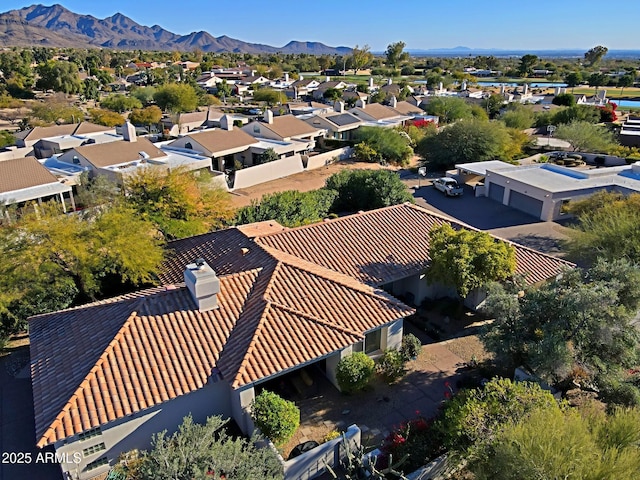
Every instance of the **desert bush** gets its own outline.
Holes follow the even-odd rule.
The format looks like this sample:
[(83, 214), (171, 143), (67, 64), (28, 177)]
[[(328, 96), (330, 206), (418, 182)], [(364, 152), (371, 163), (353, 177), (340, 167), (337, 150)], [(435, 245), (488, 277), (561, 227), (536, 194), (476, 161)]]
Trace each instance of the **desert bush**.
[(422, 348), (422, 343), (414, 334), (408, 334), (403, 337), (402, 344), (400, 351), (402, 357), (405, 362), (416, 358), (420, 352)]
[(405, 371), (404, 365), (405, 363), (403, 356), (397, 349), (387, 349), (380, 358), (376, 367), (377, 372), (381, 375), (387, 383), (391, 383), (404, 375)]
[(361, 390), (368, 384), (375, 370), (375, 361), (362, 352), (356, 352), (351, 355), (340, 360), (336, 369), (336, 378), (341, 391), (348, 394)]
[(300, 412), (293, 402), (284, 399), (272, 392), (264, 390), (253, 400), (251, 408), (252, 416), (256, 424), (263, 434), (277, 444), (281, 444), (290, 439), (300, 425)]

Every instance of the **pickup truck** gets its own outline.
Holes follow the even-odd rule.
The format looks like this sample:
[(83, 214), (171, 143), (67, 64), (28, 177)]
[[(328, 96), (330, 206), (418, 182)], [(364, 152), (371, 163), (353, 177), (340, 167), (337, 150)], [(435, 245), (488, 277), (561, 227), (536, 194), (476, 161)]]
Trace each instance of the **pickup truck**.
[(436, 189), (442, 192), (447, 196), (461, 196), (463, 193), (463, 188), (459, 186), (456, 180), (452, 178), (446, 177), (442, 177), (433, 180), (433, 184)]

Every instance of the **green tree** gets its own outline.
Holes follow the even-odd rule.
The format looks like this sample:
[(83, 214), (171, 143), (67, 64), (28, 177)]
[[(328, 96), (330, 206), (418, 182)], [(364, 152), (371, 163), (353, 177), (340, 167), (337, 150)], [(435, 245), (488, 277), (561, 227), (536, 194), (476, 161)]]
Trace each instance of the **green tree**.
[(592, 123), (592, 124), (600, 122), (600, 109), (594, 106), (588, 105), (575, 105), (567, 108), (560, 109), (553, 114), (551, 124), (561, 125), (562, 124), (568, 124), (575, 121), (581, 121)]
[(244, 224), (270, 220), (275, 220), (286, 227), (293, 227), (316, 222), (327, 217), (336, 196), (336, 192), (324, 189), (307, 192), (301, 192), (293, 190), (263, 195), (260, 201), (252, 201), (251, 205), (238, 210), (236, 217), (236, 224)]
[(153, 282), (163, 259), (164, 253), (155, 230), (151, 224), (136, 216), (132, 210), (117, 204), (109, 208), (96, 209), (81, 215), (60, 215), (58, 207), (45, 205), (39, 207), (37, 213), (26, 213), (18, 220), (9, 225), (0, 227), (0, 309), (3, 325), (10, 325), (13, 330), (23, 328), (27, 316), (67, 307), (73, 302), (97, 298), (108, 285), (111, 289), (119, 284), (129, 283), (138, 285)]
[(6, 130), (1, 130), (0, 133), (0, 148), (2, 148), (15, 144), (15, 138), (12, 133)]
[(620, 98), (624, 98), (623, 97), (624, 88), (633, 86), (635, 82), (636, 78), (636, 77), (635, 73), (627, 73), (618, 79), (618, 84), (617, 82), (618, 87), (622, 87), (621, 88)]
[(454, 230), (449, 224), (444, 223), (433, 228), (429, 233), (429, 257), (431, 262), (427, 275), (428, 282), (435, 282), (454, 287), (461, 297), (465, 297), (473, 290), (484, 286), (493, 281), (502, 281), (512, 276), (516, 268), (515, 248), (503, 241), (497, 241), (487, 233), (465, 229)]
[(269, 106), (274, 105), (286, 103), (287, 99), (284, 92), (268, 88), (262, 88), (254, 92), (253, 97), (254, 101), (259, 102), (266, 102)]
[(367, 68), (371, 63), (373, 59), (373, 55), (370, 51), (370, 47), (368, 45), (364, 45), (361, 49), (357, 44), (352, 50), (351, 55), (349, 58), (349, 63), (351, 67), (354, 71), (354, 74), (357, 75), (358, 71)]
[(507, 155), (509, 144), (514, 141), (506, 127), (500, 122), (490, 122), (479, 120), (463, 120), (443, 129), (435, 135), (426, 137), (417, 145), (416, 152), (432, 167), (439, 170), (451, 168), (457, 163), (484, 161), (497, 159), (512, 160)]
[(471, 118), (472, 114), (471, 106), (463, 99), (458, 97), (451, 97), (446, 96), (442, 97), (435, 97), (430, 100), (426, 107), (426, 112), (430, 115), (434, 115), (439, 117), (440, 122), (446, 124), (454, 122), (461, 119)]
[(625, 480), (633, 480), (640, 469), (640, 450), (637, 443), (640, 438), (640, 412), (636, 410), (617, 410), (610, 415), (600, 412), (590, 415), (582, 414), (574, 409), (538, 409), (520, 421), (507, 425), (484, 455), (471, 464), (471, 469), (478, 480), (509, 480), (517, 478), (540, 478), (596, 480), (607, 478)]
[(640, 264), (640, 237), (638, 229), (640, 224), (640, 194), (632, 194), (627, 196), (614, 192), (601, 191), (581, 201), (572, 202), (568, 207), (567, 212), (576, 216), (577, 220), (572, 226), (570, 238), (567, 245), (570, 256), (578, 261), (592, 263), (599, 257), (605, 258), (612, 261), (620, 258), (624, 258), (634, 263)]
[(366, 145), (369, 150), (367, 161), (385, 161), (400, 165), (407, 165), (413, 154), (413, 150), (409, 145), (411, 139), (406, 133), (392, 129), (381, 129), (377, 127), (368, 127), (364, 126), (357, 129), (354, 139), (360, 145)]
[(538, 60), (538, 56), (531, 54), (526, 54), (520, 58), (520, 62), (518, 66), (517, 71), (520, 76), (525, 77), (529, 76), (533, 72), (533, 67), (537, 64)]
[(574, 96), (572, 94), (564, 93), (565, 94), (560, 94), (555, 96), (552, 101), (553, 105), (565, 106), (570, 107), (576, 105), (576, 100)]
[(350, 212), (362, 210), (369, 210), (413, 201), (412, 195), (396, 173), (388, 170), (342, 170), (327, 179), (325, 188), (338, 192), (331, 208), (332, 212)]
[(78, 108), (72, 105), (65, 99), (58, 96), (54, 96), (43, 102), (39, 102), (32, 106), (31, 116), (47, 123), (61, 122), (68, 123), (79, 123), (84, 117), (84, 113)]
[(582, 76), (580, 72), (571, 72), (566, 75), (565, 80), (568, 86), (572, 88), (572, 92), (574, 87), (579, 85), (582, 81)]
[(180, 480), (191, 480), (195, 478), (218, 480), (226, 478), (231, 479), (258, 478), (268, 480), (281, 480), (285, 477), (275, 451), (267, 447), (259, 448), (255, 446), (256, 438), (247, 439), (230, 437), (224, 428), (227, 422), (218, 417), (209, 417), (204, 425), (194, 423), (192, 417), (188, 415), (183, 421), (176, 432), (168, 437), (166, 430), (152, 436), (152, 450), (143, 455), (138, 475), (141, 480), (171, 479)]
[(600, 45), (594, 47), (589, 50), (584, 54), (584, 58), (587, 63), (592, 66), (600, 62), (600, 60), (608, 53), (608, 48)]
[(99, 100), (99, 86), (100, 86), (99, 82), (90, 78), (86, 78), (83, 83), (83, 94), (86, 100), (92, 100), (96, 101)]
[(220, 98), (228, 98), (231, 96), (232, 90), (232, 85), (228, 84), (226, 80), (221, 80), (223, 81), (217, 84), (216, 85), (216, 96)]
[(300, 424), (300, 411), (293, 402), (285, 400), (278, 395), (267, 390), (263, 390), (260, 394), (256, 396), (251, 405), (251, 413), (256, 425), (265, 436), (270, 439), (276, 444), (282, 444), (288, 441), (296, 431)]
[(134, 97), (126, 96), (122, 94), (110, 94), (107, 98), (103, 99), (100, 103), (102, 107), (115, 112), (121, 113), (142, 107), (141, 101)]
[(155, 92), (156, 92), (156, 87), (140, 87), (131, 91), (131, 96), (137, 99), (144, 105), (149, 105), (153, 101)]
[(525, 106), (520, 104), (513, 104), (514, 106), (510, 106), (507, 110), (500, 115), (500, 120), (509, 128), (513, 128), (519, 130), (529, 129), (534, 123), (535, 120), (533, 111)]
[(389, 44), (385, 52), (386, 58), (386, 62), (389, 67), (396, 69), (400, 63), (409, 59), (409, 54), (403, 51), (406, 45), (403, 41), (400, 41)]
[(133, 109), (133, 110), (129, 117), (130, 122), (135, 125), (142, 125), (150, 127), (151, 125), (158, 124), (162, 118), (162, 112), (158, 106), (152, 105), (142, 109)]
[(279, 155), (277, 154), (273, 148), (269, 148), (260, 154), (259, 154), (256, 160), (256, 164), (261, 164), (268, 163), (279, 160)]
[(598, 72), (595, 72), (590, 75), (588, 79), (589, 85), (593, 87), (596, 87), (596, 94), (597, 92), (599, 87), (602, 86), (606, 85), (608, 81), (608, 78), (606, 74)]
[(119, 125), (123, 125), (125, 121), (124, 117), (115, 112), (109, 110), (101, 109), (95, 108), (97, 109), (90, 109), (89, 112), (91, 118), (91, 122), (101, 125), (112, 127)]
[(230, 201), (230, 194), (220, 187), (213, 184), (210, 177), (205, 174), (195, 175), (180, 169), (175, 169), (167, 173), (161, 169), (147, 168), (128, 176), (124, 186), (125, 200), (139, 217), (150, 220), (169, 239), (181, 238), (204, 233), (221, 227), (230, 222), (235, 213)]
[(568, 124), (563, 124), (558, 127), (555, 133), (556, 138), (567, 141), (575, 151), (599, 153), (605, 153), (613, 147), (616, 143), (613, 134), (604, 127), (587, 122), (581, 121), (574, 121)]
[(640, 401), (640, 393), (627, 369), (636, 366), (639, 359), (640, 334), (633, 325), (632, 321), (640, 305), (640, 270), (625, 260), (598, 260), (592, 268), (586, 272), (576, 269), (566, 271), (557, 279), (519, 295), (494, 285), (485, 303), (485, 310), (496, 320), (481, 337), (487, 349), (496, 355), (496, 361), (505, 366), (525, 365), (542, 378), (554, 384), (577, 382), (596, 385), (603, 399), (613, 402), (634, 404)]
[(39, 65), (37, 68), (39, 78), (36, 83), (37, 87), (44, 90), (53, 90), (57, 92), (61, 92), (67, 94), (73, 94), (83, 92), (83, 84), (78, 75), (78, 66), (74, 63), (63, 61), (55, 61), (51, 60)]
[(323, 98), (326, 100), (336, 101), (342, 98), (342, 90), (335, 88), (328, 88), (323, 94)]
[(496, 94), (492, 94), (482, 100), (481, 105), (487, 112), (488, 116), (491, 118), (495, 118), (503, 107), (505, 103), (504, 98), (500, 95)]
[(154, 99), (159, 107), (164, 111), (175, 113), (190, 112), (196, 110), (198, 103), (198, 98), (195, 90), (191, 85), (171, 83), (162, 86), (158, 88), (154, 95)]

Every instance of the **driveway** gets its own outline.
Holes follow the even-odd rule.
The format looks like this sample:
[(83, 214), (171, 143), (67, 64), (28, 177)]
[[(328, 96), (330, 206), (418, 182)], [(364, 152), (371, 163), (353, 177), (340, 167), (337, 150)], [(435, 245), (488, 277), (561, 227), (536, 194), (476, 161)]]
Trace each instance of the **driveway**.
[[(532, 216), (484, 197), (475, 197), (473, 189), (468, 186), (464, 185), (464, 194), (460, 197), (448, 197), (433, 187), (430, 180), (423, 180), (421, 188), (414, 190), (414, 196), (417, 205), (452, 218), (481, 230), (489, 230), (517, 225), (528, 225), (536, 223), (545, 223)], [(411, 181), (410, 185), (417, 185), (417, 181)]]
[[(28, 347), (20, 347), (10, 354), (0, 358), (0, 452), (2, 456), (0, 463), (0, 480), (28, 479), (47, 480), (62, 480), (61, 469), (57, 463), (42, 461), (43, 457), (38, 457), (39, 453), (54, 451), (51, 447), (41, 450), (35, 447), (35, 424), (31, 382), (28, 373), (29, 354)], [(25, 454), (31, 454), (31, 463), (16, 463), (16, 460), (26, 458)]]

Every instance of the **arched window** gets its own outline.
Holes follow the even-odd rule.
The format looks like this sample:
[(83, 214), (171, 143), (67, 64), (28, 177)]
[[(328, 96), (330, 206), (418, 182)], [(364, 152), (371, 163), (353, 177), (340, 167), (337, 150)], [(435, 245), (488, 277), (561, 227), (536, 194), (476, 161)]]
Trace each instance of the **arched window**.
[(193, 149), (191, 142), (187, 142), (185, 145), (185, 148), (188, 149)]

